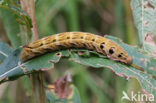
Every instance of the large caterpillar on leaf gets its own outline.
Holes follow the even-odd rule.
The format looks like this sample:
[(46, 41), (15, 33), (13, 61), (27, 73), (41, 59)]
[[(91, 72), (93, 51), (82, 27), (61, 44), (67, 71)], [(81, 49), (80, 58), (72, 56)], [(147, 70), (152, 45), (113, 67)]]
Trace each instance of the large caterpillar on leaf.
[(132, 64), (132, 57), (119, 45), (113, 41), (104, 37), (97, 35), (89, 33), (81, 32), (64, 32), (66, 33), (62, 33), (46, 37), (39, 40), (35, 41), (34, 42), (23, 47), (23, 50), (21, 54), (21, 58), (23, 62), (29, 61), (28, 60), (33, 58), (44, 54), (48, 52), (56, 51), (56, 50), (72, 48), (84, 48), (86, 49), (95, 51), (104, 55), (113, 60), (122, 62), (128, 64)]

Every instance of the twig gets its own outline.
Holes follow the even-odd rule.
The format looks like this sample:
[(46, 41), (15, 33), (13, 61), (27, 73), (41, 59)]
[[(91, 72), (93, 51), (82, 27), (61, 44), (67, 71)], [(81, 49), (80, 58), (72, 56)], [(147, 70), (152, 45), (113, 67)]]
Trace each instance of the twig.
[[(34, 73), (30, 75), (32, 87), (33, 91), (34, 103), (46, 103), (46, 98), (44, 89), (43, 78), (42, 72), (37, 72), (39, 73)], [(33, 40), (37, 40), (38, 38), (38, 33), (36, 21), (35, 12), (35, 5), (34, 0), (20, 0), (22, 8), (30, 17), (32, 21), (33, 28), (32, 29), (33, 37), (32, 35)]]
[(46, 98), (44, 89), (43, 80), (43, 76), (42, 72), (38, 72), (40, 73), (35, 73), (31, 74), (31, 76), (30, 77), (33, 90), (34, 103), (46, 103)]
[(28, 0), (21, 0), (21, 5), (23, 10), (28, 14), (29, 14), (30, 17), (32, 21), (33, 29), (32, 27), (33, 36), (33, 40), (37, 40), (39, 38), (38, 33), (36, 20), (35, 13), (35, 5), (34, 0), (26, 1)]
[(33, 28), (32, 29), (33, 35), (33, 39), (36, 40), (38, 39), (38, 33), (36, 21), (35, 12), (35, 5), (34, 0), (30, 0), (29, 4), (30, 8), (30, 13), (31, 11), (30, 15), (32, 22)]

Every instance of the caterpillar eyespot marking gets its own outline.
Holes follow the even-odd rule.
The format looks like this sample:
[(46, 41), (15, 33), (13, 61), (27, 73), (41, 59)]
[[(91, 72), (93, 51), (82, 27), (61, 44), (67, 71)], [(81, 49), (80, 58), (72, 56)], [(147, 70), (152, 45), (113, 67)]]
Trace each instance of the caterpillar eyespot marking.
[(121, 55), (120, 53), (118, 56), (119, 58), (123, 56)]
[(122, 57), (123, 53), (121, 53), (117, 56), (120, 58)]
[(114, 53), (114, 49), (112, 48), (109, 49), (109, 54), (113, 54)]
[(100, 47), (102, 49), (105, 47), (101, 44)]
[(119, 61), (128, 64), (132, 64), (133, 59), (132, 58), (122, 47), (115, 42), (111, 40), (104, 37), (89, 33), (81, 32), (64, 32), (66, 33), (62, 33), (46, 37), (29, 44), (23, 47), (23, 50), (20, 56), (20, 57), (23, 62), (29, 61), (28, 60), (38, 56), (41, 55), (42, 55), (48, 52), (51, 52), (62, 49), (77, 48), (84, 48), (86, 49), (95, 51), (102, 54), (115, 61)]

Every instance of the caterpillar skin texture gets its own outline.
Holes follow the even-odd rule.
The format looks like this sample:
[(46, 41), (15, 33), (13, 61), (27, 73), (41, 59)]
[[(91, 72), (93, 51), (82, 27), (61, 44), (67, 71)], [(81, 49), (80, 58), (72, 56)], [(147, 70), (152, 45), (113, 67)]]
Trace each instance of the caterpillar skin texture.
[(128, 53), (119, 45), (113, 41), (108, 39), (101, 36), (95, 35), (90, 33), (78, 32), (64, 32), (66, 33), (62, 33), (46, 37), (36, 41), (23, 47), (23, 50), (21, 54), (21, 58), (23, 62), (26, 62), (28, 60), (41, 55), (45, 54), (45, 53), (54, 51), (62, 49), (75, 48), (84, 48), (86, 49), (95, 51), (104, 55), (113, 60), (122, 62), (128, 64), (132, 64), (132, 57), (128, 55)]

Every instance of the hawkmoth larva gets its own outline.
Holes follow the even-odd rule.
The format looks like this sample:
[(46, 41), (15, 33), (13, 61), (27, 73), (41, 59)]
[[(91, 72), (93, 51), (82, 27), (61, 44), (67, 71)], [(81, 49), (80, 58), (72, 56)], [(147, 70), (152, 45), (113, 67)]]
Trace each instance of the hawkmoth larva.
[(91, 50), (93, 50), (97, 52), (107, 56), (109, 58), (113, 60), (122, 62), (128, 64), (132, 64), (132, 57), (119, 45), (113, 41), (104, 37), (96, 35), (90, 33), (78, 32), (64, 32), (66, 33), (62, 33), (46, 37), (39, 40), (35, 41), (34, 42), (23, 47), (23, 50), (21, 54), (21, 58), (23, 62), (27, 62), (26, 61), (40, 55), (45, 54), (45, 53), (54, 51), (62, 49), (75, 48), (85, 48)]

